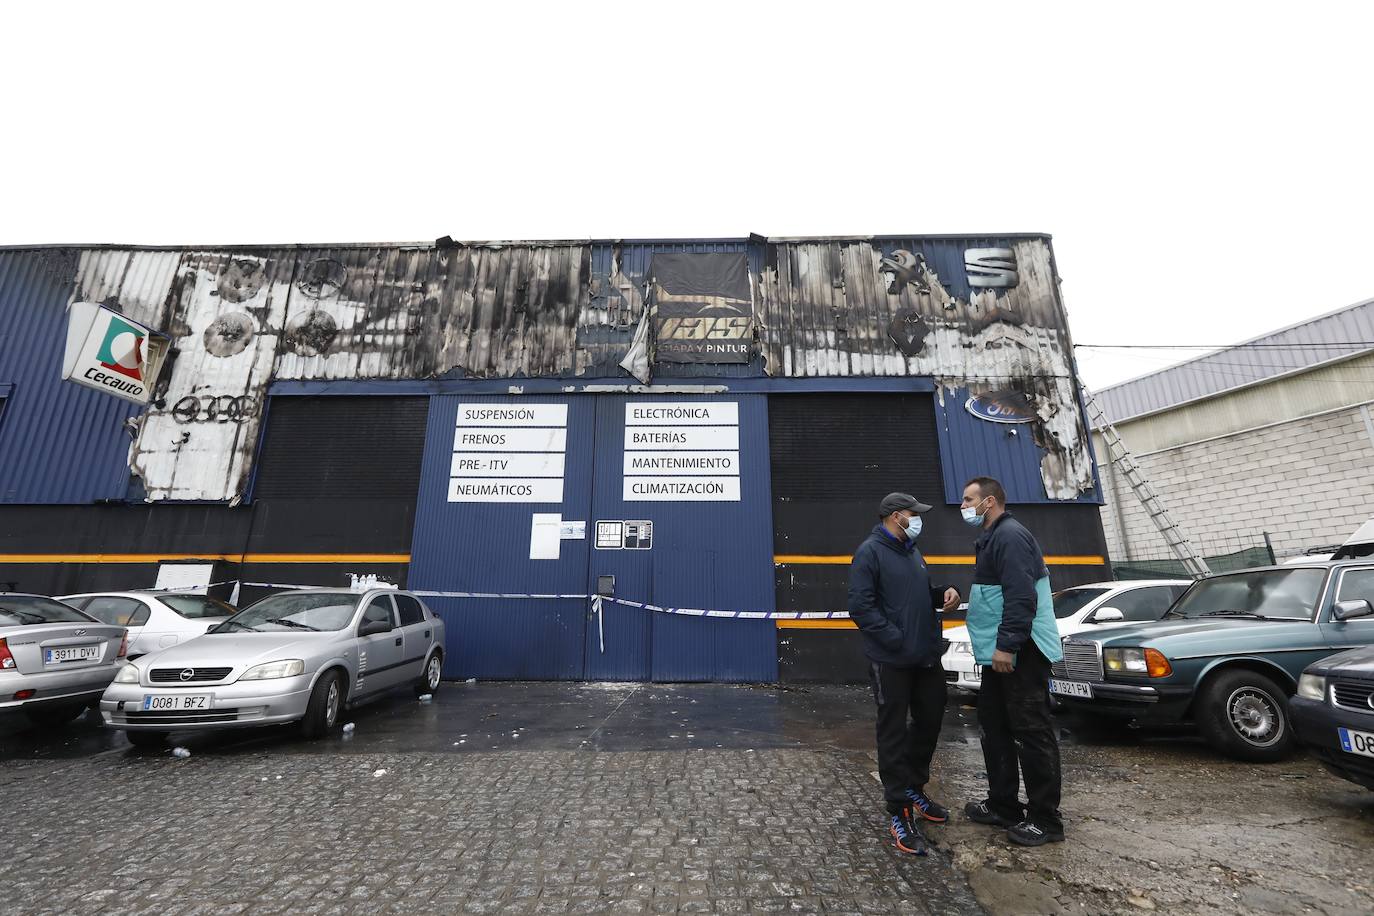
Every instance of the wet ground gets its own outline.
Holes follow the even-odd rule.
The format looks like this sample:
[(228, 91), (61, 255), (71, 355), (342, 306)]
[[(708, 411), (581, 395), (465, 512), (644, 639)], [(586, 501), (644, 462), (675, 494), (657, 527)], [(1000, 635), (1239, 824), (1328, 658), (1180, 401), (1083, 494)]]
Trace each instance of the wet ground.
[[(0, 781), (13, 834), (8, 903), (22, 912), (348, 912), (358, 910), (505, 912), (732, 912), (1133, 913), (1153, 909), (1205, 913), (1370, 913), (1374, 905), (1374, 794), (1336, 779), (1302, 756), (1270, 767), (1221, 760), (1190, 734), (1101, 730), (1080, 719), (1062, 718), (1069, 842), (1036, 850), (1012, 848), (998, 832), (960, 821), (928, 831), (937, 848), (928, 860), (903, 859), (886, 845), (872, 750), (871, 702), (865, 689), (660, 685), (446, 684), (430, 704), (403, 694), (348, 713), (353, 732), (305, 743), (289, 729), (173, 737), (191, 756), (135, 749), (91, 715), (63, 730), (44, 734), (0, 722)], [(975, 710), (951, 697), (933, 787), (953, 807), (983, 794)]]

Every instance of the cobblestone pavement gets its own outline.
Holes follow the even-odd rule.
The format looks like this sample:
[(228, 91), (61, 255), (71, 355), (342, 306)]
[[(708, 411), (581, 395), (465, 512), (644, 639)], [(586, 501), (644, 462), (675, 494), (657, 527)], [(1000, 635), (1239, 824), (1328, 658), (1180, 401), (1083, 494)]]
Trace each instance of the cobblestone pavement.
[[(176, 739), (192, 756), (140, 751), (90, 719), (51, 735), (0, 726), (0, 779), (9, 847), (4, 913), (605, 912), (731, 912), (1077, 914), (1366, 914), (1374, 912), (1374, 794), (1336, 779), (1303, 755), (1269, 767), (1225, 761), (1188, 735), (1092, 730), (1089, 722), (1063, 717), (1067, 842), (1031, 851), (1012, 847), (998, 831), (961, 821), (928, 831), (938, 847), (927, 860), (900, 857), (887, 843), (872, 756), (872, 706), (866, 689), (781, 689), (705, 685), (451, 684), (429, 705), (405, 695), (349, 713), (356, 732), (304, 743), (287, 728)], [(955, 697), (947, 713), (932, 787), (953, 809), (986, 791), (974, 711)]]
[[(575, 685), (538, 687), (570, 708), (594, 708), (584, 729), (566, 720), (541, 733), (539, 711), (524, 705), (529, 724), (498, 733), (473, 699), (486, 693), (506, 713), (498, 695), (531, 696), (519, 685), (485, 685), (481, 693), (447, 690), (428, 710), (409, 700), (358, 713), (356, 735), (307, 745), (285, 736), (195, 743), (188, 759), (115, 744), (72, 759), (34, 754), (0, 764), (9, 841), (5, 909), (25, 913), (324, 913), (347, 912), (580, 913), (774, 912), (975, 914), (983, 912), (946, 851), (922, 860), (900, 857), (885, 840), (880, 791), (864, 753), (799, 736), (767, 713), (785, 692), (716, 687), (599, 690)], [(697, 731), (691, 714), (670, 718), (677, 706), (713, 706), (712, 695), (757, 708), (754, 719)], [(589, 750), (607, 732), (632, 740), (607, 705), (626, 719), (651, 722), (654, 741), (677, 741), (680, 750)], [(395, 746), (394, 727), (406, 721), (426, 734), (418, 749)], [(848, 692), (844, 705), (859, 716), (869, 711), (860, 693)], [(867, 722), (832, 722), (834, 735)], [(436, 735), (426, 719), (451, 725)], [(633, 710), (624, 701), (634, 694), (645, 699)]]

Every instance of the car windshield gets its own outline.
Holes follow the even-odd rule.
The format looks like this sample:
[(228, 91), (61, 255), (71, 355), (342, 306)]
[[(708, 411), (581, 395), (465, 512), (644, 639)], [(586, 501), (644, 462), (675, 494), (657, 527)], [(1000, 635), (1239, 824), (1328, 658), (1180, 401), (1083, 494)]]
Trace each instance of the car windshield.
[(1088, 604), (1106, 593), (1109, 589), (1099, 588), (1075, 588), (1061, 591), (1053, 594), (1053, 607), (1056, 618), (1061, 619), (1070, 617), (1081, 610)]
[(1225, 617), (1312, 619), (1316, 602), (1326, 575), (1325, 569), (1309, 568), (1261, 570), (1219, 576), (1198, 581), (1173, 607), (1167, 616), (1195, 618), (1206, 616)]
[(359, 595), (350, 592), (308, 593), (282, 593), (266, 597), (215, 627), (211, 633), (237, 633), (249, 630), (262, 632), (301, 631), (335, 631), (343, 629), (351, 622)]
[(159, 596), (160, 600), (183, 618), (192, 619), (226, 618), (237, 613), (237, 609), (223, 601), (200, 595), (179, 595), (168, 594)]
[(66, 604), (49, 598), (36, 596), (0, 595), (0, 627), (11, 627), (36, 624), (53, 623), (84, 623), (99, 622), (92, 617)]

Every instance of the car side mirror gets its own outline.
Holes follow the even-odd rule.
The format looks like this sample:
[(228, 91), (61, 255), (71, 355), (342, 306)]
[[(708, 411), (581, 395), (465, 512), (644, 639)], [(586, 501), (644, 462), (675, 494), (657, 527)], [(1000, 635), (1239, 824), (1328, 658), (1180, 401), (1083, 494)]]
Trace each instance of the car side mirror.
[(1343, 622), (1351, 619), (1374, 616), (1374, 607), (1368, 599), (1352, 599), (1338, 602), (1334, 605), (1333, 615), (1335, 620)]
[(359, 629), (359, 636), (367, 636), (388, 633), (393, 629), (389, 622), (369, 619), (364, 619)]
[(1107, 606), (1098, 609), (1093, 615), (1091, 621), (1095, 623), (1119, 622), (1126, 620), (1122, 611), (1114, 607)]

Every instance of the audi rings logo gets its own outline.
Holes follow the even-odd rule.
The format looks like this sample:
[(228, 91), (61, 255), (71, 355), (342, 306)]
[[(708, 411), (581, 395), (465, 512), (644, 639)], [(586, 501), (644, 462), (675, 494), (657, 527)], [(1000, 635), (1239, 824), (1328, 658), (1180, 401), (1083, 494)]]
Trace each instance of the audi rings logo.
[(79, 628), (74, 631), (74, 636), (79, 637), (85, 636), (87, 633), (87, 629), (83, 628)]
[(194, 669), (190, 668), (182, 670), (179, 675), (181, 681), (189, 681), (194, 677), (195, 673)]

